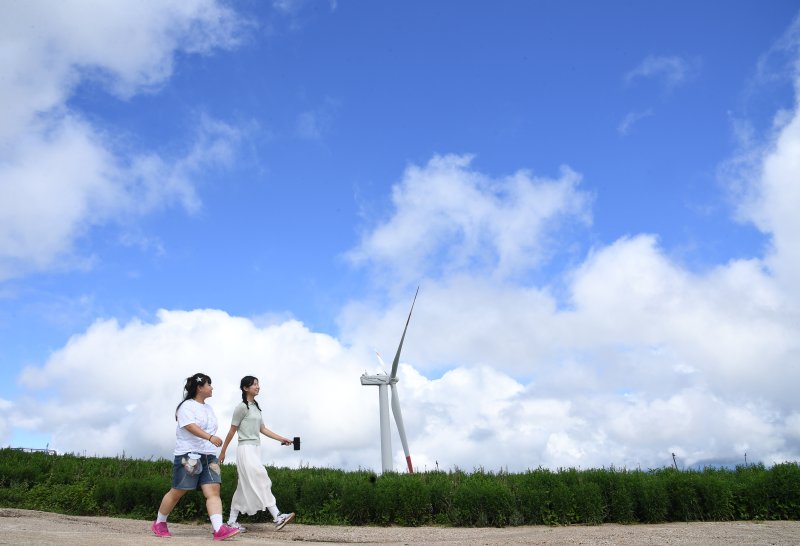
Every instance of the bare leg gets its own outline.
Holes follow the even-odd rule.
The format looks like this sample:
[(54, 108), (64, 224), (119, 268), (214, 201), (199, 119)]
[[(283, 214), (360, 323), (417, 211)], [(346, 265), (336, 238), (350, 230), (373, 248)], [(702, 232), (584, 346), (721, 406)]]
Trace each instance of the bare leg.
[(217, 514), (222, 514), (222, 504), (220, 494), (220, 485), (213, 483), (201, 485), (201, 488), (206, 498), (206, 505), (209, 516)]
[(171, 488), (164, 496), (162, 500), (158, 511), (162, 514), (169, 515), (174, 508), (177, 503), (187, 491)]

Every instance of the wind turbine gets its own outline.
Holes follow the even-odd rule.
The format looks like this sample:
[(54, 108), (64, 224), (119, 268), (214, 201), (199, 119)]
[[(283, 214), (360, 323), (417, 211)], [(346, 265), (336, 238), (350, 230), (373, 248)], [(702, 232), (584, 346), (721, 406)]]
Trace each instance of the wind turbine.
[[(391, 407), (405, 454), (409, 473), (414, 473), (404, 427), (402, 415), (396, 385), (398, 381), (397, 372), (402, 346), (419, 289), (418, 286), (396, 354), (394, 358), (390, 375), (382, 374), (373, 375), (361, 374), (361, 384), (368, 386), (379, 386), (379, 401), (382, 469), (384, 473), (393, 470), (388, 395), (389, 387), (392, 393)], [(378, 353), (378, 358), (383, 367), (383, 361)]]

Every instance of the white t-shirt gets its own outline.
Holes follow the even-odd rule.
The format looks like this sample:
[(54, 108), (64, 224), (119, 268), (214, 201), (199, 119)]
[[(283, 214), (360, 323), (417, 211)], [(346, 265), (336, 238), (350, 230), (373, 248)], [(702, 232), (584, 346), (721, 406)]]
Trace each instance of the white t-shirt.
[(215, 434), (218, 427), (217, 419), (211, 406), (190, 399), (183, 402), (177, 412), (176, 445), (174, 455), (181, 455), (191, 452), (203, 454), (217, 454), (217, 448), (207, 439), (199, 438), (182, 427), (194, 423), (209, 435)]

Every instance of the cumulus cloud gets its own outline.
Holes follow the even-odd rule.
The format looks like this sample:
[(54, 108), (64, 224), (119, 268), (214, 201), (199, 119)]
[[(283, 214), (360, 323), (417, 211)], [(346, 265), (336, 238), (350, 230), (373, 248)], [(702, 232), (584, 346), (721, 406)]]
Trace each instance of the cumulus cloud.
[(433, 157), (424, 167), (412, 165), (407, 168), (400, 182), (393, 187), (392, 200), (395, 210), (391, 218), (365, 234), (359, 246), (348, 254), (354, 264), (365, 264), (406, 280), (425, 274), (433, 276), (446, 275), (466, 269), (476, 269), (499, 278), (510, 276), (541, 263), (553, 250), (550, 236), (569, 222), (590, 223), (590, 195), (578, 189), (581, 177), (567, 167), (562, 168), (561, 176), (556, 180), (536, 177), (527, 171), (520, 171), (504, 178), (494, 179), (470, 168), (471, 156), (446, 155)]
[[(596, 247), (567, 272), (564, 290), (497, 277), (497, 268), (540, 263), (548, 237), (565, 212), (582, 217), (587, 196), (575, 195), (576, 174), (569, 171), (559, 180), (538, 181), (526, 173), (498, 182), (470, 167), (468, 158), (435, 157), (425, 168), (410, 167), (395, 192), (395, 214), (374, 229), (354, 252), (368, 262), (401, 270), (408, 253), (427, 268), (404, 346), (398, 383), (413, 460), (418, 468), (503, 468), (616, 466), (650, 468), (668, 465), (674, 452), (681, 465), (742, 462), (746, 452), (750, 461), (777, 462), (800, 458), (795, 386), (800, 380), (800, 342), (795, 289), (785, 279), (794, 263), (786, 246), (776, 243), (768, 256), (731, 261), (704, 272), (691, 272), (669, 258), (655, 235), (639, 234)], [(169, 455), (174, 437), (172, 413), (185, 377), (200, 369), (214, 377), (215, 395), (211, 401), (225, 426), (238, 396), (238, 379), (247, 373), (260, 377), (267, 425), (282, 433), (304, 437), (301, 454), (265, 443), (263, 458), (272, 464), (375, 468), (380, 464), (377, 389), (360, 386), (358, 375), (378, 371), (371, 349), (394, 355), (413, 292), (395, 289), (388, 303), (365, 300), (347, 305), (340, 316), (341, 339), (310, 331), (297, 321), (283, 319), (265, 324), (215, 310), (161, 311), (154, 323), (99, 321), (55, 353), (41, 366), (28, 368), (19, 380), (30, 394), (13, 400), (5, 412), (16, 425), (52, 435), (51, 445), (59, 450), (111, 455), (123, 452), (142, 457)], [(764, 156), (758, 186), (798, 202), (791, 189), (800, 178), (796, 161), (784, 158), (795, 131), (794, 120), (785, 124)], [(780, 234), (785, 203), (763, 198), (756, 209), (773, 233)], [(512, 232), (521, 217), (532, 232), (508, 239), (498, 215), (508, 209)], [(436, 253), (458, 258), (439, 270), (430, 259)], [(467, 257), (481, 252), (495, 257), (477, 269)], [(402, 469), (402, 451), (395, 432), (393, 447), (396, 469)], [(505, 203), (504, 192), (540, 197)]]
[(4, 104), (15, 104), (15, 108), (4, 108), (0, 125), (0, 143), (26, 130), (34, 117), (64, 106), (65, 101), (82, 80), (96, 80), (120, 97), (128, 97), (138, 92), (155, 89), (172, 74), (175, 52), (206, 53), (218, 47), (230, 47), (236, 44), (240, 24), (233, 12), (213, 0), (189, 0), (147, 4), (132, 2), (108, 4), (101, 2), (60, 2), (55, 5), (46, 1), (13, 2), (4, 7), (4, 18), (0, 24), (1, 47), (0, 66), (4, 75), (0, 91), (0, 101)]
[[(318, 463), (338, 464), (341, 451), (357, 447), (369, 428), (358, 406), (341, 402), (362, 398), (355, 359), (330, 337), (312, 333), (295, 321), (259, 328), (250, 320), (213, 310), (199, 310), (190, 312), (160, 311), (155, 324), (133, 321), (123, 326), (112, 320), (99, 321), (52, 356), (43, 367), (25, 369), (19, 383), (37, 395), (38, 401), (22, 399), (16, 403), (19, 412), (36, 403), (37, 429), (52, 432), (54, 449), (108, 455), (122, 452), (139, 457), (168, 456), (174, 440), (174, 408), (180, 400), (184, 379), (199, 370), (212, 376), (215, 392), (211, 402), (224, 429), (226, 433), (234, 405), (240, 399), (238, 380), (248, 374), (259, 376), (263, 387), (261, 401), (268, 426), (287, 435), (307, 436), (303, 455), (315, 456)], [(289, 461), (292, 454), (274, 450), (278, 460)]]
[(798, 16), (787, 31), (761, 60), (758, 70), (763, 71), (763, 66), (778, 63), (783, 69), (781, 75), (789, 73), (793, 79), (795, 95), (794, 104), (777, 112), (766, 137), (761, 141), (752, 126), (739, 122), (736, 126), (741, 150), (721, 166), (721, 179), (730, 188), (735, 200), (737, 220), (753, 224), (770, 238), (770, 246), (765, 257), (765, 264), (785, 288), (784, 297), (790, 297), (797, 305), (800, 288), (797, 272), (800, 267), (800, 246), (796, 237), (800, 224), (794, 210), (800, 201), (800, 186), (797, 181), (800, 170), (800, 16)]
[[(674, 452), (682, 465), (743, 462), (743, 458), (771, 463), (800, 458), (800, 421), (795, 402), (800, 351), (797, 225), (790, 211), (798, 206), (800, 115), (796, 106), (778, 117), (772, 134), (740, 171), (749, 191), (740, 196), (740, 217), (757, 225), (772, 241), (765, 255), (730, 261), (704, 272), (690, 271), (670, 258), (655, 234), (636, 234), (596, 245), (563, 273), (563, 286), (538, 285), (530, 273), (550, 264), (556, 249), (573, 245), (571, 229), (589, 225), (591, 196), (580, 188), (581, 175), (565, 167), (557, 178), (541, 178), (523, 170), (506, 177), (494, 178), (473, 167), (471, 156), (435, 156), (426, 164), (409, 166), (393, 189), (390, 215), (370, 227), (348, 257), (372, 272), (389, 291), (388, 301), (353, 301), (340, 312), (341, 339), (312, 331), (295, 320), (256, 321), (217, 310), (160, 311), (154, 322), (101, 320), (18, 378), (27, 394), (1, 403), (0, 434), (8, 434), (9, 424), (50, 435), (57, 450), (102, 455), (169, 456), (174, 440), (173, 412), (185, 377), (200, 370), (214, 378), (215, 394), (211, 401), (224, 428), (238, 399), (238, 378), (249, 373), (262, 379), (261, 402), (268, 426), (284, 434), (304, 437), (301, 454), (266, 441), (262, 456), (273, 464), (376, 468), (380, 462), (377, 389), (360, 386), (358, 375), (377, 371), (371, 348), (394, 354), (413, 293), (407, 286), (422, 283), (401, 359), (399, 388), (413, 459), (418, 468), (502, 468), (623, 466), (648, 468), (669, 465)], [(80, 225), (117, 209), (119, 187), (102, 178), (79, 177), (94, 201), (61, 208), (46, 203), (70, 225)], [(85, 161), (114, 172), (115, 160), (84, 131), (78, 149)], [(631, 78), (659, 75), (678, 83), (686, 77), (674, 65), (660, 60), (631, 72)], [(168, 197), (191, 209), (192, 197), (178, 183)], [(395, 435), (395, 468), (402, 468), (402, 453)], [(58, 138), (59, 131), (38, 134)]]
[[(782, 298), (780, 289), (757, 260), (732, 262), (702, 275), (690, 273), (670, 261), (652, 236), (638, 236), (598, 249), (572, 274), (569, 306), (564, 306), (544, 290), (510, 286), (500, 288), (484, 279), (464, 278), (424, 282), (403, 352), (419, 370), (400, 369), (403, 398), (408, 431), (436, 430), (442, 441), (414, 433), (422, 462), (432, 455), (459, 466), (482, 465), (523, 469), (532, 466), (664, 466), (674, 451), (685, 465), (706, 462), (740, 462), (744, 451), (754, 460), (779, 461), (800, 456), (800, 442), (785, 433), (794, 426), (794, 388), (800, 372), (795, 364), (800, 350), (794, 313)], [(380, 339), (381, 346), (395, 347), (402, 324), (403, 302), (384, 312), (363, 302), (346, 310), (343, 322), (347, 338), (362, 341)], [(479, 395), (469, 386), (472, 381), (484, 387)], [(478, 404), (480, 415), (472, 414), (472, 404)]]
[[(793, 387), (800, 378), (797, 303), (799, 262), (796, 258), (797, 217), (788, 212), (800, 205), (798, 131), (800, 116), (797, 109), (781, 114), (775, 131), (750, 168), (741, 172), (751, 186), (741, 205), (743, 214), (772, 238), (767, 254), (728, 262), (702, 273), (692, 272), (672, 260), (654, 235), (640, 234), (595, 247), (581, 264), (567, 273), (566, 297), (548, 287), (515, 282), (497, 282), (492, 269), (474, 269), (470, 260), (448, 260), (445, 275), (426, 265), (427, 257), (475, 255), (468, 236), (446, 237), (439, 235), (466, 232), (484, 217), (491, 185), (467, 184), (460, 179), (481, 179), (481, 175), (462, 167), (446, 170), (448, 187), (436, 178), (442, 170), (411, 168), (394, 192), (395, 215), (366, 236), (358, 250), (380, 264), (415, 264), (411, 269), (427, 273), (405, 351), (420, 373), (434, 376), (457, 365), (460, 373), (481, 375), (484, 385), (514, 377), (502, 412), (487, 411), (485, 424), (462, 423), (456, 438), (448, 437), (453, 459), (501, 462), (492, 454), (469, 450), (469, 439), (496, 439), (502, 430), (514, 431), (514, 440), (503, 446), (546, 465), (620, 465), (661, 466), (675, 452), (685, 464), (740, 462), (744, 452), (767, 463), (800, 457)], [(406, 303), (395, 293), (390, 306), (367, 302), (351, 303), (341, 315), (344, 340), (393, 346)], [(439, 206), (403, 198), (407, 194), (429, 196), (408, 189), (427, 186), (472, 190), (443, 192), (454, 198)], [(539, 437), (530, 430), (536, 419), (526, 418), (526, 408), (531, 406), (560, 412), (552, 429), (537, 422)], [(502, 242), (491, 229), (483, 229), (485, 249), (499, 257)], [(443, 386), (451, 371), (430, 383)], [(416, 172), (431, 176), (416, 176), (427, 184), (414, 185)], [(516, 465), (532, 464), (515, 456)]]
[(82, 258), (70, 255), (75, 241), (93, 227), (111, 222), (124, 223), (127, 218), (133, 218), (176, 204), (191, 212), (199, 208), (200, 202), (191, 179), (203, 166), (230, 160), (232, 143), (237, 139), (237, 131), (222, 124), (206, 124), (192, 149), (185, 156), (174, 161), (167, 161), (155, 154), (144, 153), (122, 159), (107, 146), (102, 135), (80, 118), (70, 116), (15, 143), (12, 161), (0, 165), (0, 280), (31, 272), (58, 267), (74, 267)]
[[(265, 440), (262, 451), (265, 462), (292, 467), (302, 464), (346, 468), (377, 468), (380, 462), (377, 389), (360, 386), (358, 375), (377, 368), (368, 348), (346, 345), (327, 335), (312, 332), (295, 320), (258, 327), (253, 321), (212, 309), (183, 312), (161, 311), (154, 323), (99, 321), (51, 356), (45, 366), (26, 368), (19, 381), (31, 394), (6, 404), (4, 413), (17, 426), (52, 435), (50, 446), (60, 451), (113, 456), (121, 453), (144, 458), (169, 456), (174, 439), (174, 410), (185, 378), (198, 370), (212, 375), (215, 391), (209, 402), (215, 409), (225, 432), (238, 395), (238, 379), (248, 373), (259, 377), (263, 386), (260, 400), (268, 426), (285, 435), (303, 437), (303, 449), (299, 454)], [(591, 340), (560, 358), (534, 356), (526, 361), (536, 378), (523, 382), (504, 370), (504, 362), (494, 358), (491, 365), (461, 365), (433, 379), (422, 373), (402, 359), (399, 388), (414, 463), (418, 469), (487, 467), (520, 470), (541, 466), (664, 466), (674, 451), (684, 464), (732, 457), (747, 451), (751, 456), (777, 460), (797, 455), (797, 416), (786, 399), (782, 408), (765, 400), (770, 388), (761, 383), (734, 393), (702, 378), (703, 370), (692, 372), (668, 367), (679, 362), (671, 353), (632, 346), (627, 355)], [(412, 321), (406, 346), (424, 346), (434, 337), (445, 335), (457, 346), (465, 337), (443, 327), (426, 332), (424, 321)], [(393, 446), (396, 469), (402, 468), (402, 451), (395, 432)], [(617, 354), (602, 362), (603, 352)], [(796, 377), (787, 377), (786, 383), (793, 386)]]
[(77, 2), (14, 2), (7, 6), (0, 27), (0, 70), (5, 75), (0, 83), (0, 101), (15, 107), (3, 109), (0, 119), (0, 280), (53, 267), (74, 267), (86, 259), (70, 255), (75, 241), (96, 225), (178, 204), (190, 211), (200, 206), (190, 176), (200, 168), (229, 156), (235, 130), (201, 119), (197, 142), (184, 158), (165, 159), (153, 152), (135, 152), (120, 149), (115, 139), (69, 108), (68, 100), (81, 83), (99, 85), (122, 99), (137, 93), (153, 91), (170, 76), (175, 52), (206, 53), (214, 48), (234, 46), (238, 23), (232, 12), (212, 1), (198, 0), (186, 2), (108, 4)]
[[(790, 247), (775, 243), (768, 256), (730, 261), (705, 272), (691, 272), (669, 258), (655, 235), (635, 235), (596, 247), (568, 272), (562, 291), (496, 274), (542, 262), (548, 238), (565, 214), (583, 218), (587, 195), (575, 195), (577, 175), (568, 170), (560, 180), (538, 180), (525, 173), (499, 182), (469, 167), (469, 158), (435, 157), (427, 166), (409, 168), (394, 193), (394, 215), (367, 234), (355, 252), (363, 261), (402, 271), (408, 253), (427, 269), (401, 357), (399, 388), (412, 455), (417, 468), (502, 468), (619, 466), (649, 468), (671, 464), (672, 452), (683, 465), (750, 461), (778, 462), (800, 458), (800, 442), (794, 388), (800, 379), (796, 293), (785, 277), (794, 265)], [(238, 379), (245, 374), (260, 376), (267, 424), (284, 435), (301, 435), (304, 448), (299, 455), (266, 442), (262, 456), (273, 464), (376, 468), (380, 464), (377, 389), (360, 386), (358, 375), (378, 371), (371, 349), (394, 355), (413, 291), (394, 289), (388, 303), (365, 300), (346, 305), (340, 317), (341, 339), (310, 331), (298, 321), (284, 319), (263, 323), (213, 310), (161, 311), (155, 323), (99, 321), (51, 356), (43, 366), (28, 368), (19, 380), (30, 394), (12, 401), (6, 412), (16, 425), (52, 435), (51, 445), (60, 450), (112, 455), (122, 452), (143, 457), (169, 455), (174, 437), (172, 413), (185, 377), (200, 369), (215, 378), (214, 406), (224, 427), (238, 396)], [(764, 155), (757, 187), (797, 203), (798, 164), (785, 156), (794, 140), (795, 119), (783, 126)], [(760, 221), (780, 235), (786, 204), (775, 198), (757, 200)], [(529, 229), (510, 239), (501, 228), (499, 210), (507, 210), (512, 232), (522, 218)], [(402, 451), (395, 432), (393, 447), (396, 469), (402, 468)], [(495, 258), (476, 268), (469, 258), (483, 252)], [(431, 255), (455, 256), (448, 265), (437, 269)], [(505, 203), (503, 195), (514, 192), (524, 198)]]
[(772, 244), (767, 260), (768, 265), (793, 294), (798, 294), (797, 272), (800, 268), (800, 245), (797, 240), (797, 234), (800, 229), (800, 222), (795, 209), (800, 200), (800, 185), (797, 181), (800, 170), (800, 113), (796, 105), (787, 121), (778, 121), (777, 134), (770, 146), (762, 151), (763, 157), (755, 169), (749, 169), (745, 171), (756, 175), (746, 187), (747, 196), (740, 204), (739, 213), (741, 217), (749, 220), (763, 232), (770, 235)]

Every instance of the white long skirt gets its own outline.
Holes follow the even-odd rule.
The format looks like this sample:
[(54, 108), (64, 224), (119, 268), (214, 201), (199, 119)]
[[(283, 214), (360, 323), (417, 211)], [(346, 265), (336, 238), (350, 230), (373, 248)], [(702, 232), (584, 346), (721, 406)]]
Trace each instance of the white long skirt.
[(261, 460), (260, 453), (260, 445), (238, 445), (237, 450), (237, 457), (236, 462), (238, 474), (238, 480), (237, 487), (231, 502), (231, 508), (247, 515), (253, 515), (257, 512), (276, 505), (276, 500), (271, 491), (272, 482), (268, 475), (267, 471)]

